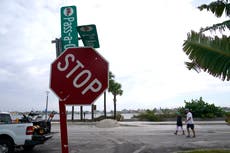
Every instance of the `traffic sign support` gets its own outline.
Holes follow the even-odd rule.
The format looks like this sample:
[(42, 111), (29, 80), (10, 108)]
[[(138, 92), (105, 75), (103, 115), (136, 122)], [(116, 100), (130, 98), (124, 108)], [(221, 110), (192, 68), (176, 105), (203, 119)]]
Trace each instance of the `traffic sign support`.
[(66, 118), (67, 118), (66, 112), (66, 108), (65, 104), (60, 101), (59, 102), (59, 108), (60, 122), (61, 138), (61, 143), (62, 153), (68, 153), (68, 139), (67, 126), (67, 122)]
[[(77, 11), (76, 6), (64, 6), (66, 7), (62, 7), (60, 11), (61, 15), (61, 40), (57, 45), (62, 48), (58, 50), (57, 49), (56, 55), (57, 53), (57, 57), (68, 48), (74, 47), (78, 47), (78, 41), (77, 24)], [(62, 153), (68, 153), (68, 143), (67, 126), (66, 119), (65, 104), (64, 104), (59, 101), (60, 117), (61, 134), (62, 148)]]
[[(87, 51), (89, 49), (84, 50), (78, 51), (78, 55), (82, 51), (86, 51), (87, 53), (80, 57), (74, 54), (70, 54), (66, 55), (67, 49), (78, 47), (78, 27), (81, 32), (80, 34), (83, 41), (84, 46), (99, 48), (99, 43), (96, 29), (96, 25), (88, 25), (77, 27), (77, 11), (76, 6), (66, 6), (61, 8), (60, 12), (61, 14), (61, 38), (55, 40), (51, 42), (56, 44), (56, 53), (57, 57), (56, 61), (60, 59), (64, 55), (64, 68), (63, 65), (63, 61), (59, 61), (58, 65), (54, 65), (55, 61), (51, 65), (51, 72), (50, 87), (59, 98), (60, 127), (61, 133), (61, 143), (62, 153), (68, 153), (68, 140), (66, 110), (66, 104), (92, 104), (94, 100), (106, 90), (108, 86), (108, 62), (95, 51), (88, 52)], [(57, 69), (62, 72), (67, 70), (67, 69), (71, 63), (76, 57), (76, 65), (70, 69), (64, 78), (58, 74), (53, 74)], [(71, 85), (69, 83), (70, 81), (75, 88), (68, 89), (68, 87), (62, 85), (65, 84)], [(81, 89), (84, 88), (81, 92), (74, 89)], [(79, 69), (84, 69), (80, 72), (79, 74)], [(93, 66), (94, 71), (90, 70)], [(87, 62), (83, 61), (88, 58)], [(78, 96), (80, 92), (82, 95)], [(67, 78), (67, 80), (64, 79)], [(73, 92), (70, 91), (73, 90)]]
[(72, 105), (87, 105), (91, 104), (108, 88), (109, 64), (100, 54), (90, 47), (85, 47), (87, 48), (81, 47), (83, 48), (69, 48), (56, 59), (51, 65), (50, 89), (59, 97), (60, 124), (61, 133), (61, 137), (62, 153), (68, 153), (68, 139), (66, 118), (65, 105), (71, 104)]

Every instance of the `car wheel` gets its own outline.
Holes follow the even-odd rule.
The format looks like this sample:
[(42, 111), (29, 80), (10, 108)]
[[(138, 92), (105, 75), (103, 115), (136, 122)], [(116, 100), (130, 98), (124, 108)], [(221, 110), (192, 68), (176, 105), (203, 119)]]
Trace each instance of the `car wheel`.
[(14, 146), (13, 142), (7, 139), (5, 140), (0, 140), (0, 151), (3, 153), (13, 153), (14, 151)]

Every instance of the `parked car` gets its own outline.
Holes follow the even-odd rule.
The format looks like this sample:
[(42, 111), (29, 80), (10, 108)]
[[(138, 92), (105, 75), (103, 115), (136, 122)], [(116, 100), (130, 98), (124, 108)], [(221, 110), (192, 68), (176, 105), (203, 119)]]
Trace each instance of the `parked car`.
[(53, 136), (50, 132), (45, 132), (43, 128), (38, 125), (31, 123), (33, 122), (28, 122), (24, 123), (19, 121), (17, 124), (12, 121), (10, 113), (4, 112), (0, 112), (0, 153), (13, 153), (16, 147), (22, 147), (26, 150), (32, 150), (35, 146), (39, 144), (42, 144)]

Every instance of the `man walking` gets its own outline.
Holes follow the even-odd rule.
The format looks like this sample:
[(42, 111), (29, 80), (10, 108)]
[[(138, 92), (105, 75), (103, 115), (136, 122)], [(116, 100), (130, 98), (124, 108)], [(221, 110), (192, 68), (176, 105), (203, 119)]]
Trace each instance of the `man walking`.
[(187, 126), (187, 133), (188, 133), (187, 137), (190, 137), (190, 131), (189, 129), (190, 127), (193, 133), (193, 137), (196, 137), (194, 127), (194, 123), (192, 114), (189, 109), (186, 108), (185, 110), (186, 114), (186, 121), (185, 122)]

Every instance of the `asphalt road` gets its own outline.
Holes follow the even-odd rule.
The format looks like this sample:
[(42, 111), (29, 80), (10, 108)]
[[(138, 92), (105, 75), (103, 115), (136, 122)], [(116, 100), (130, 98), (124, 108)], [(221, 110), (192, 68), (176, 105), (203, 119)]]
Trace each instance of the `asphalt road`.
[[(183, 135), (174, 135), (175, 129), (176, 126), (171, 124), (156, 124), (149, 122), (121, 122), (119, 127), (109, 128), (100, 128), (96, 127), (94, 123), (81, 123), (83, 124), (75, 123), (68, 123), (69, 152), (70, 153), (170, 153), (185, 150), (200, 148), (225, 148), (230, 149), (230, 126), (226, 124), (216, 124), (211, 122), (209, 123), (195, 125), (195, 129), (197, 134), (197, 138), (187, 138)], [(33, 153), (61, 153), (60, 126), (58, 123), (52, 125), (53, 138), (49, 140), (44, 144), (35, 147)], [(26, 153), (22, 150), (18, 150), (17, 153)]]

